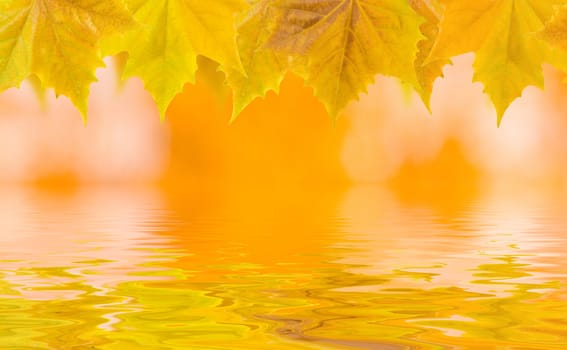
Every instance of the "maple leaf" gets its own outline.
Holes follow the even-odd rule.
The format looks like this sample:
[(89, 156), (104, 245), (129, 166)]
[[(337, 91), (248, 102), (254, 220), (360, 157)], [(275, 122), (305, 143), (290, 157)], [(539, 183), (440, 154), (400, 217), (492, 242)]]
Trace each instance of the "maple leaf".
[(264, 97), (269, 90), (277, 92), (287, 70), (288, 66), (287, 57), (264, 46), (275, 29), (277, 13), (271, 6), (274, 0), (259, 0), (251, 9), (239, 25), (237, 42), (242, 62), (246, 75), (236, 69), (226, 69), (227, 81), (233, 89), (233, 112), (231, 122), (235, 119), (246, 106), (257, 97)]
[(559, 7), (557, 12), (546, 25), (543, 31), (539, 35), (542, 39), (546, 40), (552, 44), (564, 50), (567, 50), (567, 5)]
[(531, 85), (543, 87), (542, 63), (555, 61), (557, 59), (548, 45), (534, 34), (543, 29), (545, 22), (552, 16), (554, 7), (565, 0), (439, 0), (446, 6), (440, 25), (440, 31), (428, 61), (446, 58), (468, 52), (475, 52), (476, 58), (474, 65), (475, 72), (474, 80), (482, 82), (496, 109), (499, 123), (508, 107), (516, 98), (520, 97), (525, 87)]
[(445, 65), (450, 63), (450, 60), (445, 58), (426, 62), (430, 54), (439, 33), (440, 10), (438, 1), (424, 0), (410, 0), (411, 7), (427, 21), (421, 25), (420, 29), (425, 38), (418, 43), (419, 50), (414, 65), (417, 77), (417, 85), (415, 88), (427, 108), (430, 109), (430, 101), (433, 88), (433, 84), (436, 79), (443, 76), (443, 71), (442, 69)]
[(78, 0), (74, 1), (62, 0), (8, 0), (0, 3), (0, 89), (19, 86), (22, 80), (33, 74), (39, 78), (43, 86), (54, 88), (56, 94), (66, 95), (85, 116), (90, 83), (96, 80), (93, 70), (103, 65), (98, 44), (99, 40), (109, 34), (126, 29), (132, 24), (133, 20), (123, 3), (118, 0)]
[(335, 117), (351, 100), (356, 99), (361, 92), (365, 92), (368, 85), (373, 82), (377, 73), (396, 77), (415, 85), (417, 78), (414, 70), (407, 67), (413, 67), (417, 51), (417, 42), (422, 39), (419, 27), (422, 21), (406, 0), (275, 0), (272, 6), (280, 12), (277, 21), (277, 27), (268, 44), (275, 49), (295, 55), (303, 55), (307, 57), (307, 67), (303, 71), (307, 84), (313, 87), (316, 96), (320, 98), (331, 116)]
[(29, 19), (30, 5), (28, 1), (0, 2), (0, 91), (8, 88), (17, 86), (30, 74), (31, 60), (31, 52), (28, 47), (33, 28)]
[(213, 2), (200, 0), (129, 0), (127, 3), (135, 18), (141, 25), (138, 29), (110, 39), (104, 42), (104, 52), (110, 54), (126, 51), (130, 54), (124, 70), (125, 77), (138, 76), (144, 81), (146, 89), (151, 93), (155, 100), (162, 116), (175, 95), (181, 92), (185, 83), (194, 83), (197, 66), (197, 55), (203, 55), (216, 61), (224, 67), (243, 71), (236, 44), (235, 14), (247, 8), (247, 4), (241, 0), (217, 0)]

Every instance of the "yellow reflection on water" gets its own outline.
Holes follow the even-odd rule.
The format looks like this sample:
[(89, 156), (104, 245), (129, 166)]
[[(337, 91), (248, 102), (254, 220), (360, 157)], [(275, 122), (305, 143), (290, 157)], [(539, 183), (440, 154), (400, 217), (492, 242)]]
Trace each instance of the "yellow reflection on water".
[(30, 190), (3, 190), (0, 199), (0, 344), (7, 349), (481, 349), (567, 349), (567, 315), (565, 245), (566, 223), (562, 195), (541, 191), (519, 197), (512, 191), (483, 190), (461, 196), (461, 201), (443, 201), (409, 198), (398, 190), (394, 187), (361, 186), (329, 191), (301, 188), (271, 189), (263, 188), (207, 189), (181, 194), (144, 190), (81, 190), (59, 193)]

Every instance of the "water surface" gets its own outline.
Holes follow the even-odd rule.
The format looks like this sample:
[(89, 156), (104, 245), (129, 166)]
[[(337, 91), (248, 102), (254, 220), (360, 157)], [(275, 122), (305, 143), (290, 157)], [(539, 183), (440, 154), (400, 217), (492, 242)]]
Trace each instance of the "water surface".
[(380, 187), (355, 187), (341, 191), (306, 192), (289, 190), (227, 193), (223, 191), (174, 195), (154, 190), (91, 189), (57, 193), (26, 189), (1, 190), (0, 203), (0, 344), (3, 349), (502, 349), (567, 349), (567, 217), (566, 200), (552, 193), (519, 194), (487, 194), (457, 200), (407, 199)]

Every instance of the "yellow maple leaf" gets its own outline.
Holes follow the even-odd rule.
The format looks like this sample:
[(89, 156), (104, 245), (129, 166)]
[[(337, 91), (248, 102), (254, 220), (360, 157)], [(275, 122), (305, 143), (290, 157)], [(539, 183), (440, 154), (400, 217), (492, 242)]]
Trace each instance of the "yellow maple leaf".
[(440, 32), (427, 62), (446, 58), (468, 52), (475, 52), (476, 58), (474, 65), (475, 71), (474, 80), (482, 82), (496, 109), (499, 123), (508, 107), (516, 98), (520, 97), (525, 87), (531, 85), (543, 87), (542, 63), (557, 60), (550, 48), (544, 41), (538, 39), (535, 33), (543, 29), (545, 22), (552, 16), (554, 7), (565, 0), (440, 0), (446, 6), (440, 25)]
[(550, 20), (546, 25), (543, 31), (539, 35), (542, 39), (546, 40), (552, 44), (564, 50), (567, 50), (567, 4), (558, 8), (557, 12)]
[(171, 101), (182, 90), (185, 83), (194, 83), (197, 66), (197, 55), (203, 55), (216, 61), (224, 67), (243, 71), (236, 45), (235, 15), (248, 7), (244, 0), (217, 0), (213, 2), (200, 0), (130, 0), (126, 1), (140, 27), (123, 35), (117, 36), (104, 42), (104, 51), (108, 54), (114, 54), (126, 50), (130, 55), (123, 72), (126, 77), (137, 76), (143, 80), (146, 88), (152, 95), (157, 104), (162, 117)]
[(417, 80), (413, 66), (417, 51), (417, 42), (422, 39), (419, 27), (422, 22), (421, 18), (410, 6), (407, 0), (276, 0), (273, 5), (279, 12), (277, 28), (269, 42), (270, 47), (295, 55), (303, 55), (307, 57), (307, 69), (299, 67), (296, 71), (304, 71), (304, 78), (324, 104), (331, 116), (335, 117), (351, 100), (356, 99), (361, 92), (365, 92), (368, 85), (373, 82), (377, 73), (397, 77), (416, 86)]
[(43, 86), (54, 88), (56, 94), (68, 96), (81, 112), (86, 115), (89, 86), (95, 79), (94, 70), (103, 65), (98, 44), (99, 40), (109, 34), (126, 29), (132, 24), (133, 20), (123, 3), (118, 0), (102, 0), (98, 1), (86, 0), (67, 1), (63, 0), (9, 0), (0, 2), (0, 89), (19, 86), (22, 80), (33, 74), (39, 78)]
[(450, 63), (450, 60), (445, 58), (430, 61), (426, 63), (439, 32), (440, 10), (438, 1), (429, 0), (410, 0), (411, 7), (427, 21), (421, 25), (420, 29), (425, 38), (418, 43), (419, 50), (414, 64), (417, 76), (418, 85), (415, 87), (422, 100), (428, 109), (430, 108), (430, 101), (434, 83), (436, 79), (443, 76), (443, 72), (442, 68), (446, 65)]
[(31, 60), (31, 50), (30, 50), (33, 27), (29, 15), (31, 6), (29, 1), (9, 1), (7, 2), (0, 2), (0, 91), (8, 88), (17, 86), (30, 74)]
[(288, 67), (287, 57), (264, 46), (275, 29), (277, 13), (271, 5), (274, 0), (259, 0), (251, 9), (239, 25), (237, 42), (245, 74), (236, 69), (226, 69), (227, 80), (233, 91), (233, 112), (231, 120), (232, 122), (246, 106), (257, 97), (263, 97), (270, 90), (277, 92)]

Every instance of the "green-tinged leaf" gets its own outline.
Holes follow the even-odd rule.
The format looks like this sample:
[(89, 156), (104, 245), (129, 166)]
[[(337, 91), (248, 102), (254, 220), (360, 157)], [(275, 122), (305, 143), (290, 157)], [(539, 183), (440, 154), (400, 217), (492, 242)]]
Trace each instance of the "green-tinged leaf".
[(447, 59), (440, 59), (431, 61), (426, 64), (426, 60), (429, 56), (439, 32), (440, 10), (439, 3), (435, 0), (410, 0), (413, 9), (419, 14), (427, 20), (420, 27), (421, 31), (425, 38), (418, 43), (419, 51), (414, 65), (416, 70), (418, 85), (415, 87), (425, 105), (429, 110), (431, 96), (433, 89), (433, 85), (436, 79), (443, 76), (443, 67), (451, 62)]
[(525, 87), (532, 85), (543, 87), (542, 63), (556, 60), (548, 45), (534, 34), (543, 29), (545, 22), (552, 16), (554, 7), (564, 2), (563, 0), (440, 0), (446, 6), (440, 25), (440, 32), (427, 62), (444, 59), (467, 52), (476, 52), (474, 80), (484, 83), (486, 93), (490, 96), (496, 108), (499, 123), (510, 104), (521, 95)]
[(215, 60), (225, 67), (242, 71), (241, 65), (236, 43), (235, 15), (246, 8), (246, 3), (241, 0), (217, 0), (213, 2), (198, 0), (129, 0), (128, 4), (140, 26), (136, 29), (124, 35), (115, 37), (104, 43), (105, 53), (112, 54), (127, 50), (129, 57), (125, 69), (125, 76), (138, 76), (144, 81), (146, 89), (152, 94), (163, 117), (169, 104), (176, 94), (181, 92), (185, 83), (194, 83), (197, 66), (197, 55), (203, 55)]
[(32, 3), (28, 0), (21, 0), (19, 1), (8, 1), (0, 2), (0, 91), (12, 87), (17, 87), (30, 74), (32, 49), (31, 48), (34, 28), (32, 19), (30, 19), (30, 14)]
[(265, 46), (271, 34), (275, 30), (276, 20), (278, 14), (272, 6), (273, 0), (260, 0), (251, 10), (238, 27), (238, 47), (246, 75), (236, 69), (226, 69), (227, 81), (233, 89), (233, 112), (231, 122), (235, 119), (246, 106), (257, 97), (264, 97), (268, 91), (272, 90), (278, 92), (280, 84), (288, 68), (287, 55), (273, 51)]
[(78, 0), (74, 1), (58, 0), (9, 0), (0, 4), (0, 89), (17, 86), (31, 74), (37, 75), (43, 86), (53, 88), (56, 94), (68, 96), (81, 112), (86, 115), (89, 86), (95, 79), (94, 70), (103, 65), (98, 44), (100, 39), (112, 33), (127, 29), (134, 21), (120, 0)]

